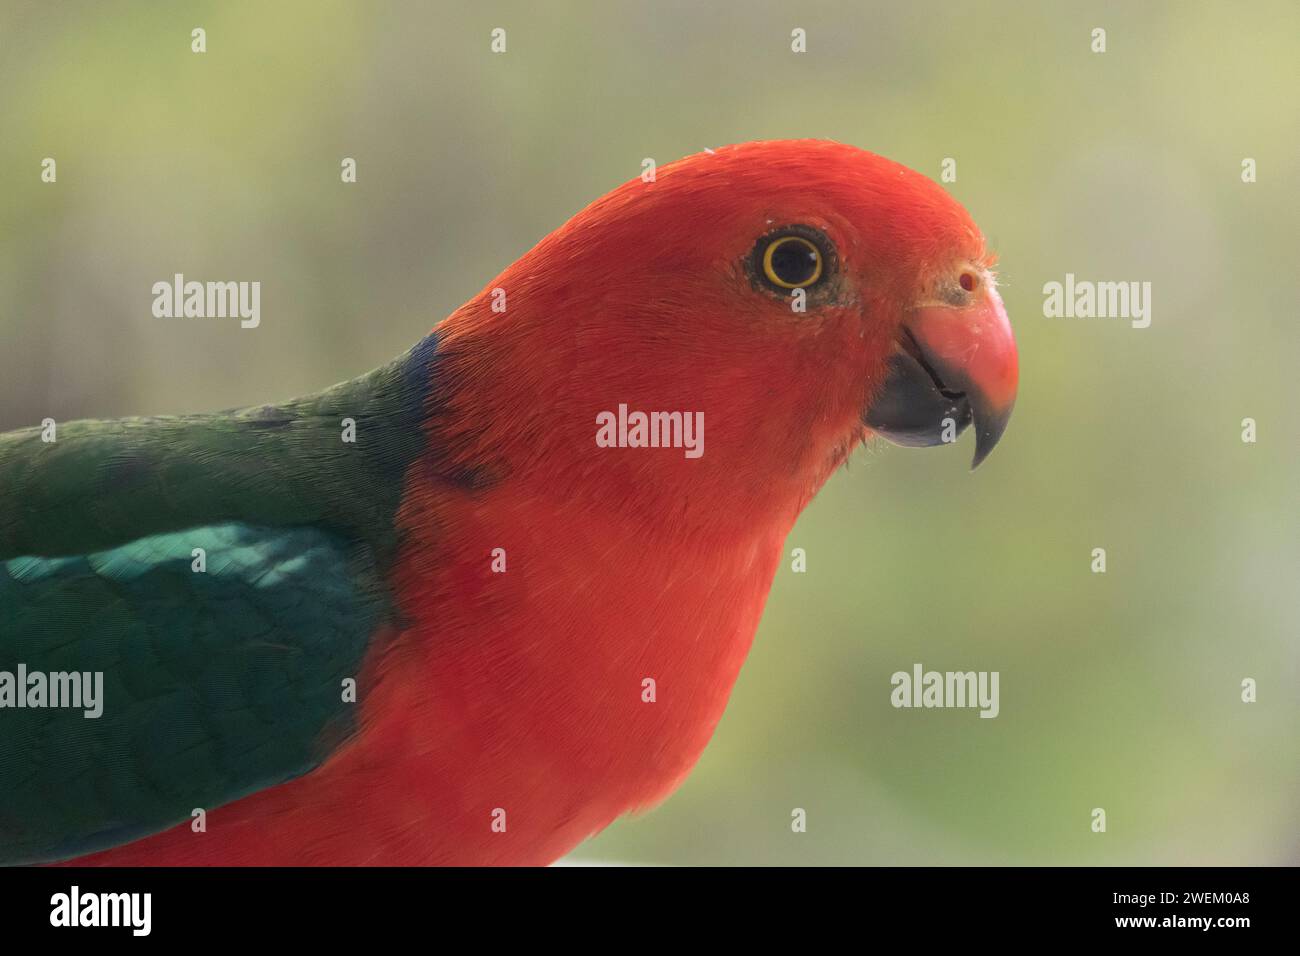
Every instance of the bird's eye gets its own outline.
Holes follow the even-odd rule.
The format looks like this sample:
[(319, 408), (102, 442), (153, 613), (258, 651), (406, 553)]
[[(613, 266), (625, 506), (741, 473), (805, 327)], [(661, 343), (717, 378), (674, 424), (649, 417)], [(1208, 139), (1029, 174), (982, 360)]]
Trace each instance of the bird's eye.
[(959, 279), (959, 283), (962, 289), (968, 293), (974, 292), (978, 285), (978, 277), (974, 274), (970, 272), (963, 272)]
[(822, 253), (816, 244), (803, 236), (795, 235), (782, 235), (768, 239), (761, 258), (762, 274), (771, 284), (782, 289), (806, 288), (816, 283), (823, 276), (824, 266)]

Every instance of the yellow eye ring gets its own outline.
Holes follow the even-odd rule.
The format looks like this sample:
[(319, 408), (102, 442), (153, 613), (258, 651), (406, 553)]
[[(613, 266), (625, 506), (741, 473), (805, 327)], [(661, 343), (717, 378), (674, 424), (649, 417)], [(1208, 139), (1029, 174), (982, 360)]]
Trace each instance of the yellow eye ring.
[(809, 240), (799, 236), (786, 235), (775, 239), (767, 245), (762, 258), (762, 265), (765, 277), (773, 284), (784, 289), (806, 288), (817, 282), (823, 271), (823, 257), (817, 246)]

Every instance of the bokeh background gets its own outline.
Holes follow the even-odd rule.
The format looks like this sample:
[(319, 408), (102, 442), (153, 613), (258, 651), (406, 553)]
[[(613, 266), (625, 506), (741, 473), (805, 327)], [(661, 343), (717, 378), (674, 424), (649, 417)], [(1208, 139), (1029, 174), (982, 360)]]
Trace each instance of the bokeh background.
[[(674, 3), (1, 2), (0, 7), (0, 429), (73, 418), (212, 410), (300, 394), (358, 374), (400, 352), (571, 213), (640, 170), (713, 145), (760, 138), (827, 137), (870, 148), (937, 178), (944, 156), (958, 160), (953, 194), (969, 208), (1001, 254), (1003, 292), (1020, 341), (1023, 379), (1017, 413), (1000, 448), (976, 474), (967, 471), (971, 447), (921, 451), (880, 446), (858, 454), (805, 513), (788, 545), (807, 549), (808, 573), (782, 572), (729, 709), (693, 777), (660, 809), (622, 821), (575, 853), (577, 859), (675, 863), (1283, 864), (1300, 862), (1300, 710), (1297, 368), (1297, 64), (1300, 6), (1281, 3)], [(153, 319), (151, 284), (177, 272), (199, 279), (261, 279), (263, 325)], [(889, 675), (917, 662), (938, 670), (1000, 670), (1001, 716), (891, 708)], [(1064, 277), (1153, 283), (1153, 322), (1044, 319), (1042, 285)], [(342, 157), (357, 158), (359, 183), (340, 184)], [(489, 53), (489, 31), (507, 28), (507, 54)], [(1108, 549), (1108, 573), (1090, 573), (1092, 548)], [(208, 53), (189, 52), (193, 27), (207, 29)], [(1091, 808), (1106, 808), (1108, 833), (1090, 832)], [(1242, 678), (1258, 680), (1258, 703), (1240, 702)], [(39, 181), (45, 156), (57, 159), (58, 184)], [(807, 30), (808, 53), (790, 52), (792, 28)], [(793, 807), (808, 811), (808, 833), (791, 833)], [(1092, 28), (1107, 29), (1107, 53), (1090, 52)], [(1257, 419), (1258, 443), (1241, 442), (1242, 418)], [(1258, 161), (1258, 183), (1241, 182), (1242, 158)]]

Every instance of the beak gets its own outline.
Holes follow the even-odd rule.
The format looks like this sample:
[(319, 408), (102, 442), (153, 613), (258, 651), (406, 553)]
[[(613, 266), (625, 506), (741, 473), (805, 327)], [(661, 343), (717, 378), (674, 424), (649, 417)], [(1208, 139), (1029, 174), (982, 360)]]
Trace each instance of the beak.
[(867, 409), (863, 421), (876, 432), (898, 445), (927, 446), (950, 442), (973, 421), (977, 435), (972, 470), (984, 460), (1002, 436), (1014, 406), (1018, 380), (1018, 356), (1010, 324), (998, 292), (989, 285), (970, 306), (928, 306), (913, 311), (902, 327), (883, 388)]

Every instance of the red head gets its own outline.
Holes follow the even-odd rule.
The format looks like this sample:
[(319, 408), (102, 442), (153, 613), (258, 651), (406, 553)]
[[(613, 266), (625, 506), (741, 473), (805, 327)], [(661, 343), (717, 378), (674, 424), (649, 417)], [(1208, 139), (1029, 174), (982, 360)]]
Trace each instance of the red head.
[[(632, 502), (668, 489), (683, 506), (697, 502), (701, 522), (726, 520), (721, 504), (738, 520), (753, 520), (760, 510), (792, 517), (870, 430), (903, 444), (938, 444), (975, 420), (978, 464), (1001, 436), (1016, 393), (1017, 361), (1012, 334), (990, 270), (994, 259), (968, 213), (933, 181), (889, 160), (849, 146), (823, 141), (775, 141), (718, 148), (663, 167), (652, 182), (637, 178), (594, 202), (509, 268), (438, 329), (451, 378), (452, 412), (444, 438), (464, 462), (493, 462), (497, 471), (535, 479), (564, 494), (596, 491)], [(598, 414), (628, 411), (704, 413), (704, 451), (698, 458), (672, 448), (608, 448), (598, 443)]]

